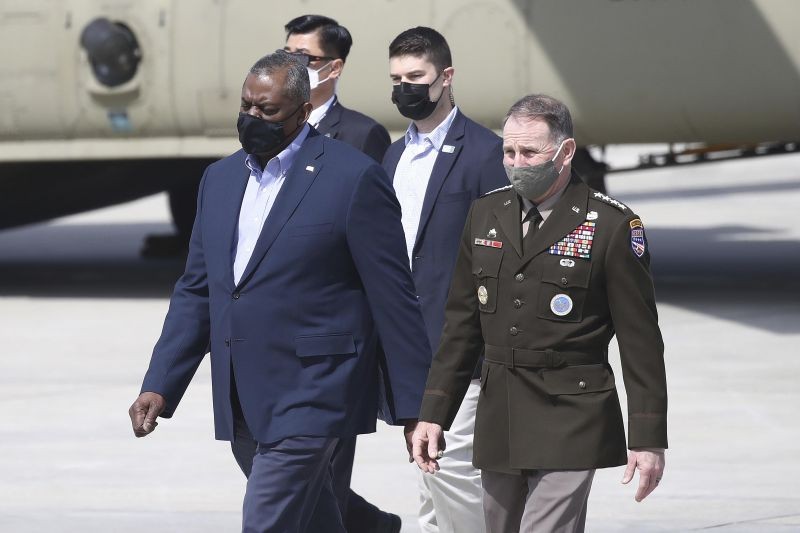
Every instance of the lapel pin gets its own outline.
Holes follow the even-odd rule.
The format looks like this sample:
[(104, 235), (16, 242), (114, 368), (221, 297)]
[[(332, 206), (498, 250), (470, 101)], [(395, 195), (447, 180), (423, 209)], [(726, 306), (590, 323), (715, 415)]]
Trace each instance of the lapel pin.
[(503, 205), (506, 206), (510, 205), (511, 204), (511, 200), (506, 200)]
[(580, 213), (580, 208), (577, 206), (572, 206), (572, 211), (574, 211), (576, 213)]
[(456, 148), (452, 145), (443, 145), (442, 150), (443, 152), (448, 153), (454, 153), (455, 149)]
[(496, 237), (497, 235), (496, 229), (494, 228), (493, 228), (489, 230), (488, 235), (487, 233), (488, 238), (492, 239)]
[(590, 221), (592, 220), (596, 220), (598, 217), (598, 213), (595, 211), (591, 211), (587, 213), (586, 219)]
[(306, 166), (305, 170), (309, 172), (313, 172), (314, 170), (314, 166), (308, 165), (310, 166)]

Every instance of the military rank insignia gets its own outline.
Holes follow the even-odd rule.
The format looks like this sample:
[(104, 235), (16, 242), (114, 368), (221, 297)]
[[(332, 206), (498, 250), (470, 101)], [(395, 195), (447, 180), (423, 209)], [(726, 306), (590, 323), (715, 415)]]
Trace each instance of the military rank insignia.
[(587, 259), (591, 258), (591, 251), (595, 230), (596, 222), (587, 220), (563, 238), (554, 244), (549, 249), (549, 253), (553, 255), (558, 255), (576, 257)]
[(630, 232), (631, 246), (632, 250), (637, 257), (640, 258), (646, 253), (646, 240), (643, 225), (641, 220), (639, 218), (630, 221)]

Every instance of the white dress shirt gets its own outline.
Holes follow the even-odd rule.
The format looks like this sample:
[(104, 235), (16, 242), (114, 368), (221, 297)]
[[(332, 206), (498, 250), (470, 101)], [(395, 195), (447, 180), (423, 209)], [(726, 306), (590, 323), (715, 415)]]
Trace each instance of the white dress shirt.
[(268, 161), (265, 168), (261, 168), (257, 158), (249, 154), (244, 162), (250, 171), (239, 214), (233, 266), (234, 282), (238, 284), (252, 255), (265, 221), (283, 184), (297, 152), (306, 138), (310, 129), (306, 123), (298, 136), (282, 151)]
[(405, 148), (399, 160), (395, 171), (393, 183), (394, 189), (402, 210), (402, 223), (405, 235), (409, 260), (411, 261), (415, 242), (420, 222), (425, 194), (434, 164), (457, 112), (457, 107), (454, 107), (445, 119), (431, 132), (426, 134), (419, 134), (416, 125), (412, 122), (405, 135)]
[(330, 109), (333, 105), (336, 99), (336, 95), (334, 94), (324, 103), (318, 107), (313, 109), (312, 110), (309, 117), (308, 122), (310, 125), (316, 128), (318, 125), (327, 114)]

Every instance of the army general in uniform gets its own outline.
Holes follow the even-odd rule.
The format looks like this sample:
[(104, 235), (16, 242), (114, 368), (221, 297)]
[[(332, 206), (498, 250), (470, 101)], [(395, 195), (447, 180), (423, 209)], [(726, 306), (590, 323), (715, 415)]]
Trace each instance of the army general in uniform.
[[(575, 150), (570, 113), (563, 103), (544, 95), (529, 95), (512, 105), (503, 128), (504, 162), (511, 184), (475, 201), (467, 218), (447, 304), (443, 336), (429, 373), (418, 425), (413, 438), (415, 460), (422, 469), (432, 473), (439, 468), (436, 460), (444, 446), (441, 430), (449, 428), (469, 384), (473, 366), (485, 350), (476, 420), (473, 462), (482, 472), (487, 531), (584, 531), (587, 498), (595, 469), (628, 464), (622, 481), (628, 483), (639, 469), (639, 485), (635, 498), (640, 501), (656, 488), (662, 476), (667, 438), (666, 420), (667, 398), (663, 351), (643, 223), (627, 206), (585, 185), (569, 167)], [(608, 344), (617, 335), (628, 404), (628, 439), (626, 443), (620, 405), (608, 356)]]

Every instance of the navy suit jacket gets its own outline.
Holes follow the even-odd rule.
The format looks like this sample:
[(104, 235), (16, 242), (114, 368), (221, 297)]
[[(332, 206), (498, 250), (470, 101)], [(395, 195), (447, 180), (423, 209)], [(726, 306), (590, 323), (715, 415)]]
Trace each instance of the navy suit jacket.
[[(429, 341), (435, 352), (438, 347), (444, 323), (445, 306), (464, 225), (472, 201), (486, 193), (509, 184), (502, 162), (502, 139), (488, 129), (476, 123), (458, 111), (443, 142), (443, 150), (437, 155), (425, 193), (420, 221), (412, 256), (412, 268), (413, 278), (422, 308)], [(383, 165), (392, 180), (399, 160), (405, 148), (405, 139), (401, 138), (390, 146), (384, 158)]]
[[(379, 399), (379, 379), (384, 376), (394, 419), (417, 418), (431, 353), (407, 262), (399, 206), (384, 170), (370, 158), (343, 143), (318, 134), (312, 129), (298, 153), (272, 208), (239, 284), (234, 284), (232, 266), (240, 205), (249, 175), (242, 150), (209, 166), (201, 182), (197, 211), (185, 272), (176, 284), (160, 338), (155, 347), (141, 390), (159, 393), (166, 398), (165, 418), (172, 415), (205, 353), (210, 349), (216, 438), (233, 440), (232, 386), (234, 379), (246, 423), (257, 441), (270, 443), (292, 436), (346, 436), (374, 431)], [(379, 357), (384, 357), (385, 372), (379, 372)], [(383, 343), (383, 355), (377, 351), (378, 335)]]
[(383, 126), (371, 118), (363, 114), (345, 107), (339, 102), (337, 96), (328, 111), (316, 128), (323, 135), (345, 142), (371, 157), (376, 161), (380, 163), (391, 142), (389, 134)]

